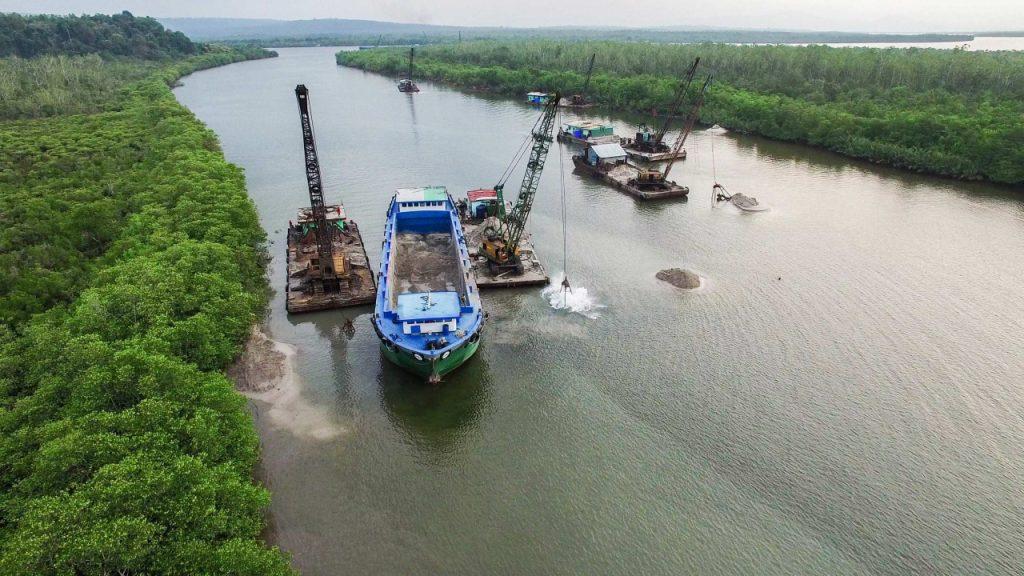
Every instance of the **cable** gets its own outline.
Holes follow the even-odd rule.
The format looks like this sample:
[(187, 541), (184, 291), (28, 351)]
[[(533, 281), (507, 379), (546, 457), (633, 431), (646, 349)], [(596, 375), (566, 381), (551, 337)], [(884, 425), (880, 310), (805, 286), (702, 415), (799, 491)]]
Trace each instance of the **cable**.
[[(563, 309), (566, 305), (566, 289), (571, 293), (571, 288), (568, 281), (567, 252), (567, 219), (566, 198), (565, 175), (562, 146), (556, 142), (559, 152), (559, 164), (562, 222), (563, 248)], [(561, 127), (561, 110), (559, 110), (557, 119)]]

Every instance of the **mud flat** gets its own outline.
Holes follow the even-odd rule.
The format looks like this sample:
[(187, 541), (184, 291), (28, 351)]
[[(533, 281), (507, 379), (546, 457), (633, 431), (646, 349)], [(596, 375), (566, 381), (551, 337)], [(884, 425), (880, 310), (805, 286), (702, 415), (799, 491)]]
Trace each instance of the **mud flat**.
[(694, 289), (699, 288), (702, 284), (702, 280), (700, 276), (694, 272), (689, 270), (677, 268), (672, 268), (659, 271), (655, 276), (660, 280), (664, 281), (680, 289)]
[(258, 420), (266, 419), (272, 427), (312, 440), (331, 440), (345, 433), (345, 428), (337, 423), (326, 409), (310, 402), (302, 393), (302, 382), (296, 371), (296, 349), (291, 345), (271, 339), (258, 327), (253, 329), (242, 356), (227, 370), (227, 375), (235, 384), (236, 389), (251, 400), (254, 418)]

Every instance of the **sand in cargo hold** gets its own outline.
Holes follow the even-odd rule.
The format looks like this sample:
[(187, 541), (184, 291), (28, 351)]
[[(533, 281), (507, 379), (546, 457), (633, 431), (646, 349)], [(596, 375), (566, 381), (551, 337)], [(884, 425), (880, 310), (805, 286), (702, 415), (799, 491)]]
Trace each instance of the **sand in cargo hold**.
[(267, 418), (274, 427), (291, 433), (299, 437), (317, 440), (331, 440), (346, 432), (345, 428), (333, 421), (329, 413), (321, 407), (311, 404), (302, 394), (302, 383), (295, 369), (296, 348), (288, 344), (271, 340), (259, 328), (254, 328), (242, 356), (228, 369), (227, 374), (235, 383), (237, 390), (254, 401), (254, 414), (256, 419)]
[(451, 235), (447, 233), (434, 233), (424, 234), (401, 232), (396, 237), (397, 242), (394, 260), (398, 289), (392, 294), (428, 292), (459, 291), (460, 270), (457, 253)]

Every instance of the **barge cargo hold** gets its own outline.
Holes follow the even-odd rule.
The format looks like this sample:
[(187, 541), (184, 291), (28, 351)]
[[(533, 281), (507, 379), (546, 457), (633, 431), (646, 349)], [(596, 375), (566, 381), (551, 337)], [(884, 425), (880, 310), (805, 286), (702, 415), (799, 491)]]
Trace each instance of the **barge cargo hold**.
[(643, 175), (649, 173), (626, 162), (627, 155), (619, 144), (602, 144), (587, 147), (581, 155), (573, 155), (573, 162), (576, 169), (592, 177), (600, 179), (618, 189), (643, 200), (676, 198), (688, 196), (688, 188), (666, 180), (643, 181)]
[(467, 244), (455, 205), (444, 187), (399, 189), (392, 200), (387, 215), (373, 325), (380, 340), (382, 353), (389, 361), (434, 383), (466, 362), (479, 347), (484, 318), (477, 286), (473, 277)]
[(337, 290), (326, 290), (319, 277), (320, 269), (314, 219), (310, 208), (299, 209), (297, 221), (288, 225), (286, 257), (288, 275), (286, 287), (286, 308), (289, 313), (300, 313), (370, 304), (374, 302), (376, 286), (358, 226), (346, 217), (342, 205), (326, 206), (327, 223), (330, 233), (333, 251), (333, 268), (339, 282)]

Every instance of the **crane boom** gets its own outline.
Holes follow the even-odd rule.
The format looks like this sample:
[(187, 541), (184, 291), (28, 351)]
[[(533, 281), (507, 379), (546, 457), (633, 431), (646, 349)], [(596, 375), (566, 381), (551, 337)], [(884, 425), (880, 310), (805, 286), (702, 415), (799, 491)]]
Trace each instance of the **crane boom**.
[[(533, 143), (517, 199), (510, 213), (506, 213), (503, 192), (503, 182), (495, 186), (498, 203), (498, 219), (500, 223), (500, 239), (503, 243), (504, 260), (514, 260), (519, 250), (519, 244), (529, 216), (547, 156), (553, 139), (552, 133), (560, 95), (556, 92), (545, 106), (531, 132)], [(497, 251), (485, 247), (485, 252), (497, 256)], [(500, 256), (496, 259), (502, 260)]]
[(596, 53), (593, 53), (589, 61), (587, 70), (585, 80), (582, 91), (580, 93), (580, 97), (584, 99), (589, 87), (591, 78), (596, 57)]
[(658, 145), (662, 142), (670, 124), (672, 117), (676, 115), (681, 107), (686, 94), (691, 84), (700, 60), (698, 56), (691, 65), (686, 74), (685, 79), (679, 86), (673, 100), (671, 105), (659, 130), (655, 136), (654, 145)]
[(699, 112), (704, 102), (706, 92), (712, 81), (712, 76), (710, 73), (706, 78), (698, 93), (696, 98), (688, 114), (682, 130), (677, 137), (673, 146), (673, 154), (664, 169), (663, 173), (665, 178), (667, 179), (673, 165), (688, 136), (692, 130), (699, 116)]
[(415, 47), (410, 47), (408, 71), (407, 79), (412, 80), (413, 76), (414, 62), (414, 55)]
[(309, 192), (312, 216), (315, 225), (314, 230), (318, 250), (320, 274), (322, 279), (329, 282), (336, 279), (333, 257), (333, 238), (332, 229), (328, 227), (322, 187), (322, 177), (315, 142), (309, 104), (309, 96), (308, 89), (300, 83), (295, 90), (299, 109), (303, 140), (306, 175)]

